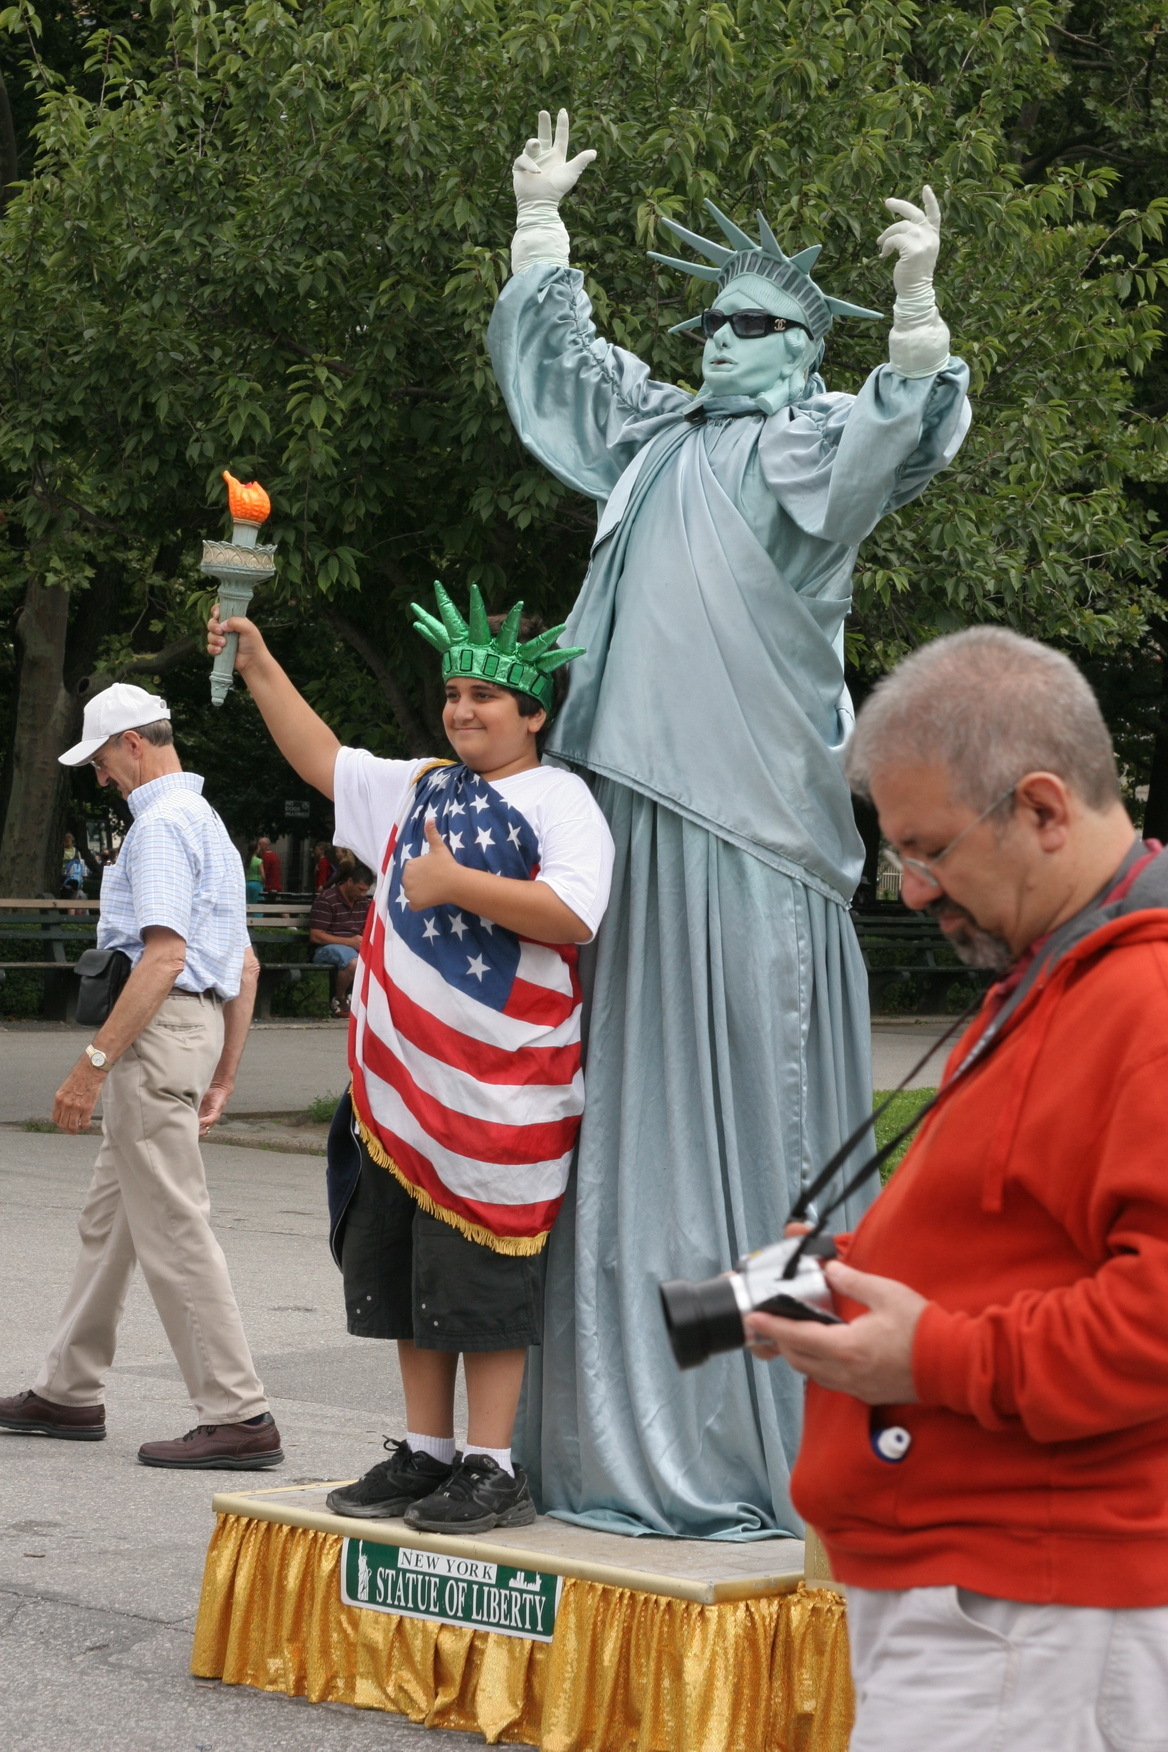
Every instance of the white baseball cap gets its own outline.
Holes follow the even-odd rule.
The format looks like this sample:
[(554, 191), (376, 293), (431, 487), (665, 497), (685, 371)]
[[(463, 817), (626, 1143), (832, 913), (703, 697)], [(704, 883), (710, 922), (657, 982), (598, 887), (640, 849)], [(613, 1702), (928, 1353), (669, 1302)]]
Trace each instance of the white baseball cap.
[(132, 684), (115, 683), (102, 691), (86, 705), (83, 716), (83, 736), (81, 741), (58, 757), (61, 765), (78, 766), (87, 763), (111, 737), (124, 731), (171, 718), (170, 710), (164, 699)]

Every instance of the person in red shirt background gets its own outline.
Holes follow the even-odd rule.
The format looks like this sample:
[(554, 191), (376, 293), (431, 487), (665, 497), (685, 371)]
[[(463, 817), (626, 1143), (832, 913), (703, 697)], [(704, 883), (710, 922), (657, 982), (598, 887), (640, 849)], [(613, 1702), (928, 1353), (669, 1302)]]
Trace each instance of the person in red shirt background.
[(331, 849), (327, 842), (316, 842), (313, 851), (314, 864), (313, 885), (314, 894), (331, 885), (337, 869), (329, 855)]
[(263, 882), (265, 894), (270, 895), (277, 894), (283, 891), (283, 875), (279, 856), (273, 849), (269, 838), (265, 836), (257, 840), (257, 848), (263, 868)]
[(931, 642), (880, 683), (862, 709), (845, 761), (852, 787), (875, 802), (884, 835), (901, 865), (904, 902), (933, 915), (962, 959), (1003, 973), (946, 1064), (940, 1098), (893, 1179), (826, 1270), (844, 1325), (826, 1326), (748, 1315), (747, 1339), (758, 1358), (782, 1357), (809, 1378), (804, 1437), (792, 1483), (795, 1504), (821, 1534), (846, 1595), (857, 1710), (851, 1752), (981, 1752), (987, 1745), (1031, 1752), (1107, 1752), (1168, 1745), (1168, 854), (1137, 836), (1124, 806), (1109, 735), (1091, 689), (1066, 657), (1002, 629), (981, 628)]

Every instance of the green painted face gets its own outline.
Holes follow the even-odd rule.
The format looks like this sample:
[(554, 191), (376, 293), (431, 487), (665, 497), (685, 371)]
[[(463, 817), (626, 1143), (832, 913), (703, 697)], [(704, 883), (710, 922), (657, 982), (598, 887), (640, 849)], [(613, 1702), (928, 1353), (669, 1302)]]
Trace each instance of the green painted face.
[[(713, 394), (752, 397), (765, 394), (778, 398), (781, 406), (795, 399), (801, 393), (816, 349), (813, 341), (803, 330), (795, 327), (756, 339), (740, 339), (727, 323), (704, 345), (702, 365), (703, 380)], [(730, 284), (716, 299), (712, 308), (729, 312), (759, 308), (757, 297)]]

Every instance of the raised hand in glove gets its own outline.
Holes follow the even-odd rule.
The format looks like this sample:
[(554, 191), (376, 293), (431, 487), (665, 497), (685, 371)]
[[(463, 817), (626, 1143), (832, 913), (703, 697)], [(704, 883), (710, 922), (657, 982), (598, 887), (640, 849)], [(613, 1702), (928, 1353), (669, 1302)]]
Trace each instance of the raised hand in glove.
[(584, 150), (568, 161), (569, 119), (567, 110), (562, 108), (558, 112), (554, 137), (549, 111), (541, 110), (538, 116), (538, 136), (529, 139), (513, 166), (513, 182), (517, 205), (521, 207), (531, 202), (553, 201), (556, 205), (572, 189), (583, 171), (597, 157), (594, 150)]
[(540, 261), (567, 267), (569, 260), (569, 239), (558, 213), (559, 202), (574, 186), (584, 169), (597, 156), (594, 150), (585, 150), (568, 159), (569, 120), (567, 111), (560, 108), (553, 137), (550, 113), (544, 110), (539, 111), (537, 137), (529, 138), (513, 166), (513, 183), (517, 206), (517, 228), (512, 244), (512, 272), (517, 272)]
[(936, 374), (945, 364), (949, 354), (949, 332), (939, 315), (933, 289), (933, 275), (939, 251), (941, 211), (933, 190), (926, 184), (922, 191), (923, 209), (903, 199), (888, 198), (884, 205), (898, 218), (876, 240), (883, 258), (895, 254), (893, 277), (896, 296), (893, 327), (889, 339), (890, 364), (903, 376), (913, 378)]
[(886, 258), (895, 251), (897, 256), (893, 270), (894, 287), (899, 297), (931, 284), (940, 245), (941, 211), (932, 188), (925, 184), (922, 192), (923, 210), (910, 202), (894, 198), (886, 199), (884, 203), (890, 212), (900, 216), (899, 220), (885, 229), (877, 240), (881, 255)]

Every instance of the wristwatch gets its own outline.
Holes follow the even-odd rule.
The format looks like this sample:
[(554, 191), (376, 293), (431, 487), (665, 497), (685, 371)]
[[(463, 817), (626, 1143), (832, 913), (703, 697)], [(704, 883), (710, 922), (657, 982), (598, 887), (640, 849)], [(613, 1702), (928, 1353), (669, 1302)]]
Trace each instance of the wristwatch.
[(85, 1054), (94, 1068), (100, 1071), (108, 1069), (109, 1061), (107, 1054), (89, 1043), (84, 1049)]

